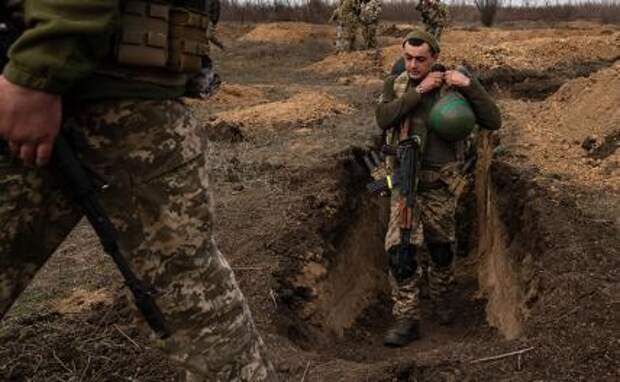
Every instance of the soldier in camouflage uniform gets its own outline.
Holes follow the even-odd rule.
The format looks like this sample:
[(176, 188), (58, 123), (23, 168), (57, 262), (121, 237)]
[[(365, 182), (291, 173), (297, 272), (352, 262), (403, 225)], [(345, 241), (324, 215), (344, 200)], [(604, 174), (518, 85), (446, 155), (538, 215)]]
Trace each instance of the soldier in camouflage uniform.
[(360, 0), (341, 0), (338, 6), (334, 11), (330, 19), (330, 22), (337, 22), (336, 37), (336, 52), (349, 52), (354, 50), (357, 31), (359, 26), (360, 4)]
[[(432, 65), (436, 62), (440, 50), (438, 42), (429, 32), (416, 30), (408, 35), (402, 44), (406, 71), (400, 74), (389, 76), (385, 81), (383, 94), (376, 111), (377, 122), (380, 128), (389, 131), (390, 145), (398, 145), (402, 129), (420, 137), (421, 159), (419, 165), (416, 201), (412, 216), (413, 225), (410, 237), (409, 255), (403, 269), (401, 261), (392, 261), (398, 253), (401, 243), (401, 197), (395, 190), (392, 197), (390, 220), (385, 241), (385, 248), (390, 258), (390, 277), (392, 284), (393, 312), (396, 322), (386, 334), (384, 342), (389, 346), (403, 346), (419, 337), (419, 278), (416, 274), (416, 257), (423, 242), (427, 246), (431, 259), (429, 274), (430, 296), (434, 306), (434, 313), (439, 321), (446, 324), (454, 318), (449, 299), (455, 240), (455, 216), (456, 204), (465, 183), (460, 170), (463, 158), (460, 148), (462, 141), (454, 142), (445, 140), (428, 127), (429, 112), (448, 85), (466, 97), (474, 112), (477, 125), (481, 128), (492, 130), (500, 128), (501, 120), (498, 108), (477, 80), (459, 71), (431, 72)], [(392, 169), (399, 163), (391, 162)]]
[(446, 5), (439, 0), (420, 0), (416, 8), (420, 13), (425, 26), (425, 30), (434, 36), (439, 41), (444, 28), (447, 26), (448, 18), (448, 9)]
[(376, 36), (380, 17), (382, 4), (381, 0), (362, 0), (360, 12), (360, 23), (362, 27), (362, 34), (366, 45), (366, 49), (376, 49), (377, 45), (377, 38)]
[[(71, 0), (59, 2), (48, 0), (27, 1), (25, 17), (30, 29), (12, 45), (9, 62), (0, 78), (0, 139), (8, 143), (13, 156), (4, 151), (0, 155), (0, 316), (1, 319), (83, 215), (61, 189), (53, 173), (45, 166), (50, 159), (53, 141), (61, 126), (82, 138), (75, 143), (84, 164), (108, 183), (110, 187), (100, 193), (101, 202), (118, 230), (120, 246), (138, 277), (159, 291), (156, 302), (162, 311), (171, 336), (160, 344), (173, 361), (186, 370), (186, 381), (276, 381), (277, 377), (266, 357), (264, 344), (256, 329), (246, 301), (236, 282), (232, 271), (213, 239), (214, 217), (205, 160), (206, 140), (200, 124), (178, 97), (183, 95), (188, 75), (163, 68), (131, 66), (108, 60), (112, 42), (121, 14), (117, 1)], [(155, 8), (150, 14), (161, 15), (164, 8)]]

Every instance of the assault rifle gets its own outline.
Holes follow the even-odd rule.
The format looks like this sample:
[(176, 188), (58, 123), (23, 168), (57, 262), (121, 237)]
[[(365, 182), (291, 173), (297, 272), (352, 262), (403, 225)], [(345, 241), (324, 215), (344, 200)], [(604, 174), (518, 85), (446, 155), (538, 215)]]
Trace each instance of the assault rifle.
[(399, 172), (400, 185), (399, 187), (401, 199), (399, 202), (400, 216), (400, 244), (397, 251), (395, 260), (398, 265), (398, 274), (395, 276), (402, 279), (410, 277), (411, 267), (415, 270), (415, 259), (411, 258), (413, 254), (411, 242), (411, 237), (413, 232), (415, 200), (417, 190), (419, 151), (421, 144), (421, 140), (416, 134), (411, 137), (403, 140), (399, 144), (395, 151), (400, 163)]
[[(82, 210), (98, 236), (104, 250), (113, 260), (125, 280), (125, 284), (133, 294), (136, 305), (143, 315), (149, 326), (162, 338), (167, 338), (170, 334), (166, 327), (163, 315), (154, 299), (155, 291), (144, 284), (132, 271), (119, 248), (116, 230), (99, 202), (93, 177), (79, 160), (72, 146), (67, 132), (63, 131), (56, 138), (54, 145), (52, 159), (52, 168), (57, 173), (64, 183), (67, 192)], [(0, 72), (8, 60), (7, 55), (8, 49), (12, 43), (19, 35), (19, 27), (9, 16), (9, 12), (4, 6), (4, 2), (0, 2)], [(0, 153), (8, 153), (8, 145), (0, 139)]]
[[(401, 197), (399, 202), (400, 218), (400, 244), (390, 261), (395, 263), (396, 279), (406, 279), (415, 268), (411, 243), (417, 186), (419, 158), (421, 142), (420, 136), (414, 135), (400, 141), (397, 147), (387, 145), (382, 147), (382, 154), (397, 157), (400, 165), (396, 174), (388, 174), (385, 179), (380, 179), (368, 184), (367, 189), (372, 192), (384, 193), (397, 187)], [(382, 159), (372, 150), (370, 155), (363, 157), (364, 161), (371, 172), (378, 167), (379, 163)]]

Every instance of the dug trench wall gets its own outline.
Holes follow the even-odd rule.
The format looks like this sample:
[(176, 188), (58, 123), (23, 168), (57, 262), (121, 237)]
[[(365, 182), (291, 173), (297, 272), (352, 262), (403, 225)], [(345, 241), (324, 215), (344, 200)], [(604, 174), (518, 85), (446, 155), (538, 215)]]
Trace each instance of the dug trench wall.
[(301, 200), (297, 225), (290, 228), (272, 248), (283, 257), (279, 272), (275, 273), (277, 297), (280, 302), (280, 326), (286, 335), (300, 344), (319, 344), (332, 338), (342, 336), (345, 330), (352, 327), (365, 309), (376, 302), (377, 296), (389, 289), (385, 270), (387, 266), (383, 246), (383, 238), (386, 230), (389, 207), (386, 200), (379, 199), (367, 193), (365, 187), (368, 177), (358, 159), (362, 155), (361, 150), (353, 150), (331, 158), (321, 168), (311, 171), (321, 173), (320, 177), (306, 173), (298, 175), (302, 179), (314, 178), (320, 180), (308, 186)]
[[(303, 345), (321, 343), (342, 335), (348, 329), (352, 328), (368, 308), (383, 301), (389, 290), (386, 258), (383, 245), (388, 216), (388, 200), (368, 194), (363, 186), (370, 178), (360, 164), (361, 149), (335, 158), (323, 171), (331, 181), (324, 181), (315, 187), (322, 188), (304, 199), (303, 214), (297, 227), (286, 234), (279, 246), (285, 260), (276, 276), (278, 297), (281, 302), (281, 329), (291, 338)], [(474, 206), (476, 210), (473, 235), (468, 251), (475, 257), (480, 294), (487, 299), (487, 322), (508, 339), (516, 338), (522, 333), (524, 320), (528, 317), (528, 307), (537, 297), (536, 281), (533, 277), (534, 257), (531, 252), (540, 252), (540, 241), (530, 234), (537, 231), (534, 213), (528, 209), (526, 183), (517, 181), (518, 177), (512, 168), (492, 159), (497, 138), (485, 134), (479, 145)], [(294, 244), (286, 246), (285, 241)]]

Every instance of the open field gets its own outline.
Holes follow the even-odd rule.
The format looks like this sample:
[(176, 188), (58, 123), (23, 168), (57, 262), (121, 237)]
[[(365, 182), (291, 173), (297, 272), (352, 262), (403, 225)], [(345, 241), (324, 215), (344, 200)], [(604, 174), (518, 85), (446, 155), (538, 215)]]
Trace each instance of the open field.
[[(388, 201), (367, 194), (364, 187), (369, 178), (359, 157), (378, 143), (380, 134), (374, 123), (374, 105), (382, 88), (382, 80), (399, 54), (399, 42), (409, 25), (382, 25), (379, 50), (333, 54), (334, 30), (330, 26), (298, 23), (241, 24), (224, 22), (219, 31), (227, 50), (213, 54), (224, 83), (216, 96), (206, 101), (187, 100), (203, 122), (211, 143), (208, 155), (216, 209), (218, 243), (232, 265), (283, 381), (331, 382), (340, 381), (618, 381), (620, 375), (620, 27), (583, 21), (523, 28), (513, 25), (495, 28), (454, 27), (443, 36), (442, 61), (448, 65), (467, 64), (499, 100), (505, 127), (480, 143), (472, 205), (473, 234), (467, 257), (457, 259), (458, 318), (452, 327), (443, 327), (425, 319), (422, 339), (403, 349), (389, 349), (382, 346), (382, 332), (391, 322), (387, 290), (387, 264), (383, 248)], [(78, 226), (0, 325), (0, 381), (173, 381), (177, 373), (132, 320), (119, 277), (87, 225)], [(521, 355), (479, 362), (475, 360), (531, 348)]]

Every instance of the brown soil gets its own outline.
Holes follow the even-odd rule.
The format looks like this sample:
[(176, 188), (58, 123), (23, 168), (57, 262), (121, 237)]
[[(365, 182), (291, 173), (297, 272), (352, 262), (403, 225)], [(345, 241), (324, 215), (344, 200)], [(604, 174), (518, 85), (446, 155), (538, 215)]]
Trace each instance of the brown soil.
[(302, 43), (310, 39), (333, 39), (335, 36), (335, 31), (333, 27), (326, 25), (320, 25), (296, 22), (278, 22), (258, 25), (248, 33), (241, 37), (239, 40), (259, 43), (262, 42), (273, 43), (296, 44)]
[[(456, 259), (458, 289), (453, 302), (460, 315), (452, 326), (440, 326), (428, 318), (422, 321), (423, 338), (402, 349), (383, 348), (382, 333), (391, 322), (382, 238), (386, 228), (387, 200), (366, 195), (365, 183), (370, 179), (359, 157), (379, 140), (372, 111), (382, 85), (379, 80), (398, 55), (399, 26), (385, 29), (380, 51), (333, 55), (331, 51), (332, 28), (298, 23), (280, 23), (255, 26), (224, 24), (220, 30), (229, 50), (214, 55), (225, 82), (219, 94), (209, 101), (188, 101), (206, 125), (212, 148), (208, 151), (218, 222), (216, 238), (231, 263), (283, 381), (578, 381), (582, 380), (615, 381), (620, 379), (619, 322), (620, 217), (619, 118), (620, 90), (618, 28), (585, 22), (523, 29), (514, 25), (499, 28), (454, 28), (444, 36), (445, 63), (468, 63), (499, 99), (505, 122), (502, 130), (483, 139), (479, 147), (470, 245), (468, 257)], [(137, 328), (120, 291), (122, 282), (86, 223), (79, 225), (0, 324), (0, 381), (172, 381), (178, 374)], [(521, 355), (479, 362), (481, 358), (532, 348)], [(425, 317), (430, 317), (428, 303), (424, 300)]]
[(345, 101), (340, 101), (324, 92), (302, 90), (290, 98), (280, 101), (264, 103), (251, 107), (238, 107), (234, 109), (221, 112), (216, 114), (217, 118), (225, 121), (234, 122), (240, 122), (249, 127), (260, 127), (289, 124), (299, 127), (317, 122), (331, 115), (349, 113), (351, 112), (351, 107)]

